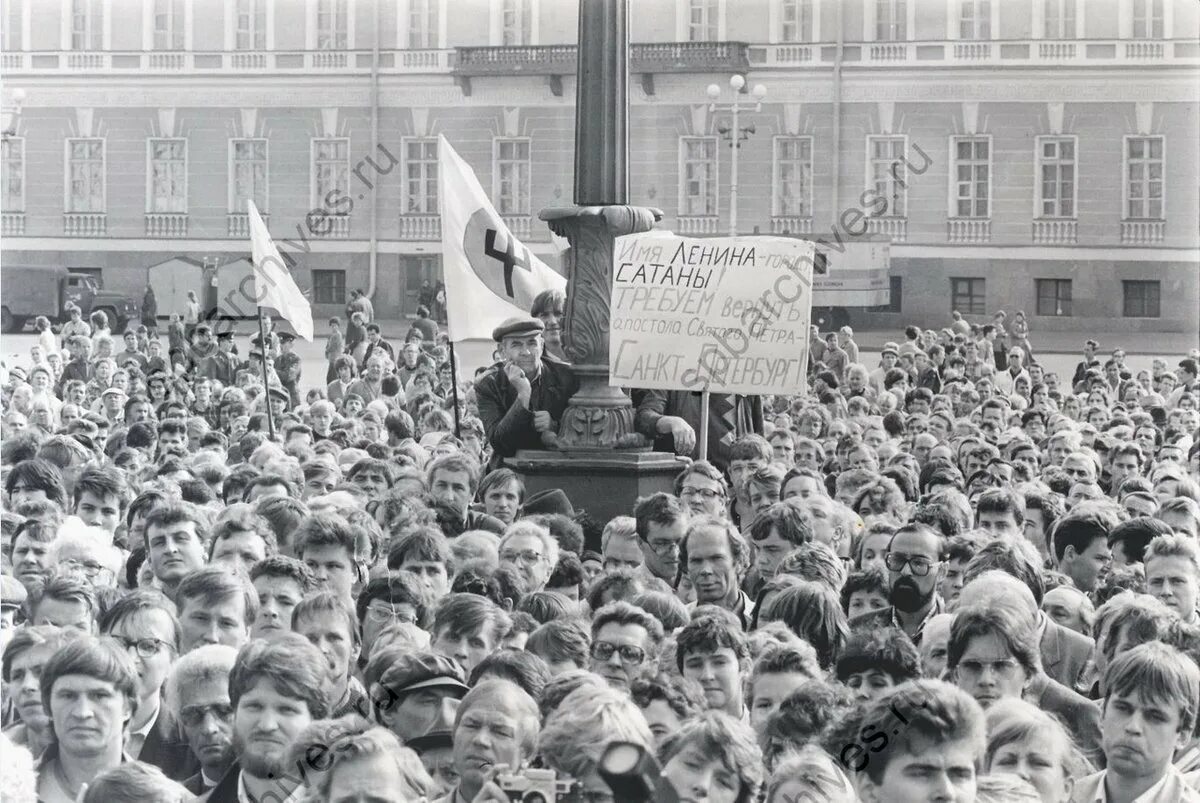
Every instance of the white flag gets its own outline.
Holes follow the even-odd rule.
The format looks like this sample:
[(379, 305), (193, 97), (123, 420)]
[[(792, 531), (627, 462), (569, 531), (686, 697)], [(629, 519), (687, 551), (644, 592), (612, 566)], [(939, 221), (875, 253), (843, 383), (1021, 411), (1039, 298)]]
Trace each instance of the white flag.
[(490, 201), (473, 172), (443, 136), (439, 136), (439, 196), (441, 208), (443, 257), (449, 330), (452, 340), (489, 339), (494, 328), (508, 318), (519, 315), (528, 315), (534, 298), (546, 289), (566, 290), (566, 279), (535, 256), (512, 234)]
[(248, 199), (247, 203), (256, 291), (255, 297), (259, 306), (271, 308), (291, 324), (296, 334), (310, 342), (314, 339), (314, 326), (310, 304), (296, 284), (272, 239), (253, 201)]

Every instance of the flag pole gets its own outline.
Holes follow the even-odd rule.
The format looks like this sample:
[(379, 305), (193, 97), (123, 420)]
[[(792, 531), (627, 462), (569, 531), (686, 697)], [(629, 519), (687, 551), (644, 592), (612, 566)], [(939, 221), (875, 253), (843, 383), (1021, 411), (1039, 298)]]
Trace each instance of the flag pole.
[(710, 407), (710, 391), (704, 390), (701, 395), (701, 401), (699, 443), (698, 455), (700, 460), (708, 460), (709, 423)]
[(455, 436), (461, 439), (461, 424), (460, 417), (457, 367), (456, 354), (453, 340), (449, 341), (450, 353), (450, 361), (452, 376), (452, 399), (454, 416)]
[(266, 409), (269, 437), (271, 441), (275, 441), (275, 430), (271, 405), (269, 376), (266, 362), (267, 352), (267, 343), (265, 329), (263, 321), (263, 309), (260, 305), (257, 310), (260, 344), (260, 353), (266, 401)]

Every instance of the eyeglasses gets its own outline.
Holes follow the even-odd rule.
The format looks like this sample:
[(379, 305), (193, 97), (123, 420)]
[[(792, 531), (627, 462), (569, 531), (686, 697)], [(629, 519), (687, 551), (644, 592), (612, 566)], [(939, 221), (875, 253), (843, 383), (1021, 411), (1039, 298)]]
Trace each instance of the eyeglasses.
[(409, 611), (392, 607), (372, 606), (367, 607), (367, 615), (375, 622), (396, 621), (411, 624), (415, 623), (415, 616)]
[(919, 556), (910, 556), (897, 553), (888, 553), (885, 557), (885, 564), (890, 571), (901, 572), (906, 565), (910, 568), (912, 575), (920, 577), (927, 576), (936, 562), (925, 557)]
[(94, 579), (102, 573), (110, 572), (109, 569), (94, 561), (83, 561), (76, 559), (64, 559), (59, 562), (59, 566), (68, 568), (82, 573), (89, 579)]
[(646, 658), (646, 653), (642, 648), (632, 645), (618, 645), (602, 641), (593, 643), (591, 650), (591, 657), (597, 661), (608, 662), (614, 655), (619, 653), (622, 665), (635, 666), (642, 664)]
[(186, 706), (180, 710), (180, 719), (186, 727), (197, 727), (203, 722), (208, 714), (212, 713), (219, 722), (228, 722), (233, 718), (234, 710), (230, 703), (217, 703), (208, 705)]
[(699, 497), (709, 501), (717, 498), (722, 495), (720, 491), (712, 489), (689, 486), (684, 486), (680, 492), (680, 497), (685, 499), (690, 497), (692, 498)]
[(681, 541), (655, 539), (646, 541), (652, 551), (659, 555), (666, 555), (680, 550)]
[(518, 552), (506, 550), (499, 555), (502, 562), (512, 563), (519, 562), (526, 565), (534, 565), (541, 561), (543, 557), (541, 553), (531, 550), (526, 550)]
[(119, 636), (111, 636), (125, 649), (135, 648), (137, 653), (141, 658), (148, 659), (152, 658), (158, 655), (162, 648), (172, 646), (166, 642), (156, 638), (131, 639)]

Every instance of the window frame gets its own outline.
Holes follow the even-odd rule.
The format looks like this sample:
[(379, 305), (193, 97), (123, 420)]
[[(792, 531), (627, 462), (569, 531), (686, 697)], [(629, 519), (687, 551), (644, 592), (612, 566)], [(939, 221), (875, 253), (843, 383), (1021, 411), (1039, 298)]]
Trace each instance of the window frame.
[[(952, 213), (948, 217), (953, 220), (991, 220), (993, 211), (992, 204), (995, 188), (993, 177), (994, 167), (994, 147), (992, 134), (975, 134), (973, 135), (955, 135), (950, 137), (950, 169), (948, 173), (949, 185), (947, 209)], [(957, 145), (964, 141), (986, 142), (988, 150), (987, 167), (987, 186), (988, 190), (986, 214), (982, 215), (973, 214), (967, 215), (959, 214), (958, 200), (962, 200), (958, 194), (960, 182), (958, 178), (958, 169), (960, 162), (957, 152)], [(969, 183), (973, 190), (978, 181), (973, 175)], [(972, 194), (969, 199), (973, 208), (978, 199)], [(978, 164), (977, 160), (972, 156), (971, 164)]]
[[(875, 42), (896, 43), (909, 41), (910, 31), (909, 17), (910, 11), (909, 5), (917, 0), (866, 0), (874, 3), (873, 10), (873, 33)], [(886, 7), (889, 11), (889, 33), (900, 33), (896, 36), (880, 37), (883, 23), (879, 11)]]
[[(323, 199), (333, 189), (341, 189), (337, 187), (328, 189), (323, 193), (318, 193), (319, 180), (318, 175), (317, 148), (319, 143), (330, 142), (340, 142), (345, 143), (345, 180), (344, 195), (349, 196), (350, 174), (350, 158), (351, 142), (350, 137), (311, 137), (310, 142), (310, 197), (313, 209), (325, 209), (327, 215), (336, 216), (345, 216), (346, 213), (330, 209)], [(334, 160), (328, 160), (331, 164)]]
[[(810, 44), (818, 42), (820, 38), (818, 29), (819, 21), (819, 0), (774, 0), (778, 7), (776, 12), (778, 28), (777, 39), (779, 43), (788, 44)], [(794, 7), (797, 12), (796, 22), (788, 23), (785, 17), (785, 11), (790, 7)], [(796, 35), (791, 37), (787, 36), (787, 28), (789, 24), (796, 26)]]
[[(721, 40), (721, 0), (681, 0), (684, 4), (684, 24), (685, 42), (715, 42)], [(702, 26), (705, 33), (711, 30), (711, 36), (695, 37), (697, 26)], [(694, 19), (695, 11), (700, 11), (701, 20), (698, 24)]]
[[(865, 209), (868, 217), (886, 219), (907, 219), (909, 206), (907, 202), (908, 182), (908, 167), (904, 156), (908, 151), (908, 134), (871, 134), (866, 137), (864, 179), (864, 189), (879, 194), (879, 185), (874, 172), (878, 161), (874, 153), (874, 145), (878, 142), (900, 143), (900, 157), (889, 156), (891, 169), (886, 171), (885, 181), (889, 189), (899, 188), (902, 209), (900, 213), (895, 213), (893, 203), (894, 195), (890, 192), (883, 195), (889, 203), (884, 214), (876, 214), (873, 208)], [(894, 169), (897, 162), (902, 166), (903, 174), (901, 178), (894, 177)]]
[[(719, 174), (720, 160), (719, 155), (720, 139), (715, 135), (683, 135), (678, 138), (678, 208), (680, 217), (720, 217), (720, 191)], [(689, 181), (686, 168), (689, 163), (687, 152), (687, 143), (704, 141), (712, 144), (712, 152), (710, 176), (705, 179), (705, 185), (711, 181), (712, 191), (712, 212), (694, 213), (689, 211), (688, 198), (686, 187)]]
[[(442, 33), (446, 9), (443, 0), (403, 0), (401, 9), (403, 28), (398, 32), (401, 38), (398, 43), (399, 49), (418, 50), (444, 48)], [(413, 36), (418, 33), (422, 34), (425, 44), (413, 45)], [(414, 18), (421, 20), (423, 24), (419, 28), (413, 25)]]
[[(1040, 135), (1035, 138), (1034, 180), (1034, 206), (1033, 215), (1035, 220), (1078, 220), (1079, 150), (1079, 137), (1075, 135)], [(1072, 215), (1061, 215), (1061, 196), (1056, 203), (1060, 214), (1050, 215), (1045, 214), (1044, 209), (1046, 199), (1044, 195), (1043, 168), (1049, 164), (1044, 155), (1044, 144), (1051, 141), (1056, 141), (1060, 147), (1063, 142), (1071, 142), (1074, 154), (1070, 163), (1073, 167), (1072, 193), (1070, 198)], [(1061, 156), (1049, 161), (1057, 163), (1060, 168), (1063, 164)], [(1061, 186), (1061, 175), (1057, 181), (1056, 186)]]
[[(272, 49), (272, 38), (271, 34), (272, 18), (271, 5), (274, 0), (229, 0), (231, 19), (230, 25), (232, 37), (230, 49), (237, 52), (258, 52)], [(240, 25), (243, 14), (241, 8), (243, 2), (249, 6), (248, 13), (244, 15), (248, 19), (250, 27), (244, 30), (250, 46), (242, 48), (240, 41), (243, 31)], [(260, 15), (262, 24), (261, 30), (258, 23)], [(261, 47), (258, 41), (261, 35)]]
[[(532, 215), (532, 193), (533, 189), (532, 174), (532, 139), (526, 136), (506, 137), (493, 137), (492, 144), (493, 192), (497, 213), (503, 216), (525, 216)], [(507, 164), (520, 164), (522, 160), (512, 159), (501, 159), (500, 153), (502, 144), (524, 144), (526, 149), (523, 162), (525, 166), (523, 184), (524, 195), (522, 205), (516, 210), (503, 211), (504, 197), (501, 190), (504, 180), (502, 167)]]
[[(190, 0), (146, 0), (149, 11), (149, 29), (151, 49), (156, 52), (179, 52), (187, 49), (187, 40)], [(159, 10), (159, 3), (165, 3), (167, 7), (166, 17), (168, 25), (164, 31), (158, 27), (160, 15)], [(169, 42), (168, 46), (160, 46), (158, 41), (160, 33), (165, 35)], [(175, 14), (177, 5), (178, 15)]]
[[(985, 277), (969, 277), (951, 276), (950, 280), (951, 286), (950, 291), (951, 311), (956, 310), (965, 315), (987, 315), (987, 283)], [(967, 293), (960, 293), (958, 283), (966, 282)], [(981, 292), (977, 294), (975, 290), (975, 283), (979, 283)], [(977, 295), (979, 300), (978, 309), (975, 304)]]
[[(311, 272), (312, 282), (312, 304), (331, 304), (344, 305), (346, 301), (346, 270), (334, 268), (312, 268)], [(322, 287), (319, 281), (326, 278), (337, 278), (341, 281), (335, 281), (328, 287)], [(334, 296), (332, 300), (325, 300), (319, 292), (321, 290), (332, 290)], [(340, 289), (340, 298), (336, 297)]]
[[(313, 4), (313, 50), (327, 52), (336, 52), (349, 50), (353, 48), (352, 33), (353, 29), (352, 18), (355, 11), (351, 0), (311, 0)], [(323, 5), (332, 4), (328, 17), (332, 24), (328, 31), (322, 29)], [(333, 38), (328, 47), (322, 46), (322, 35), (329, 35)], [(338, 26), (339, 16), (342, 23), (340, 29)]]
[[(533, 44), (534, 34), (534, 27), (533, 22), (536, 11), (533, 0), (499, 0), (499, 46), (516, 47), (529, 46)], [(519, 24), (519, 29), (514, 28), (506, 23), (510, 2), (512, 5), (514, 21)], [(513, 41), (506, 41), (511, 30), (520, 35)]]
[[(66, 28), (65, 44), (70, 52), (96, 52), (108, 49), (110, 16), (112, 10), (104, 0), (68, 0), (67, 15), (64, 24)], [(77, 9), (82, 6), (85, 10), (86, 22), (82, 31), (77, 31), (76, 24), (80, 16)], [(76, 38), (77, 32), (86, 38), (85, 47), (76, 47)], [(94, 46), (94, 41), (98, 36), (100, 44), (98, 48)]]
[[(1161, 280), (1122, 280), (1122, 318), (1137, 318), (1158, 319), (1162, 318)], [(1138, 287), (1143, 291), (1153, 289), (1154, 314), (1131, 314), (1130, 309), (1130, 291)], [(1143, 312), (1147, 311), (1149, 304), (1149, 296), (1144, 294), (1140, 300)]]
[[(1039, 317), (1057, 317), (1062, 318), (1073, 317), (1073, 280), (1068, 278), (1035, 278), (1035, 315)], [(1050, 311), (1046, 311), (1042, 304), (1044, 300), (1049, 302), (1051, 307)], [(1053, 287), (1053, 292), (1049, 294), (1044, 294), (1043, 289), (1048, 286)], [(1060, 292), (1065, 286), (1066, 291), (1065, 296)], [(1064, 311), (1058, 313), (1059, 308)]]
[[(813, 203), (814, 137), (810, 135), (777, 135), (772, 138), (772, 214), (776, 217), (790, 217), (811, 218), (813, 214)], [(781, 168), (784, 162), (801, 162), (793, 159), (784, 160), (780, 156), (781, 146), (788, 141), (807, 144), (807, 162), (801, 166), (805, 168), (804, 183), (804, 197), (801, 202), (802, 211), (797, 213), (788, 212), (783, 209), (781, 190), (784, 186), (781, 177)]]
[[(64, 214), (107, 214), (107, 139), (103, 137), (66, 137), (64, 141)], [(72, 193), (72, 168), (71, 148), (72, 142), (95, 141), (100, 143), (100, 172), (101, 190), (100, 209), (91, 209), (85, 210), (72, 208), (74, 197)]]
[[(989, 41), (992, 37), (992, 23), (993, 3), (998, 0), (957, 0), (958, 13), (957, 26), (958, 39), (964, 41)], [(969, 23), (973, 27), (968, 36), (965, 29)], [(967, 10), (971, 9), (971, 19), (967, 19)]]
[(19, 146), (19, 181), (20, 187), (19, 202), (14, 206), (6, 203), (9, 196), (9, 178), (13, 172), (10, 168), (10, 163), (14, 161), (10, 156), (6, 158), (0, 157), (0, 165), (3, 175), (3, 185), (0, 189), (0, 196), (5, 202), (4, 212), (24, 213), (26, 209), (27, 198), (26, 187), (26, 163), (25, 136), (13, 136), (4, 139), (4, 143), (11, 152), (14, 145)]
[[(434, 137), (411, 137), (401, 137), (403, 177), (402, 196), (402, 215), (437, 215), (439, 200), (439, 179), (438, 140)], [(433, 158), (422, 158), (414, 161), (425, 166), (419, 181), (425, 189), (419, 211), (413, 208), (413, 194), (411, 190), (411, 179), (409, 174), (410, 156), (409, 149), (411, 145), (433, 146)], [(428, 190), (432, 185), (432, 196)]]
[(263, 142), (264, 150), (263, 206), (259, 207), (259, 212), (264, 215), (269, 214), (270, 202), (270, 140), (265, 137), (233, 137), (228, 139), (228, 208), (230, 213), (246, 214), (248, 210), (238, 202), (236, 175), (236, 168), (239, 162), (235, 157), (237, 143), (246, 142)]
[[(1041, 23), (1042, 34), (1044, 39), (1055, 41), (1075, 40), (1079, 38), (1079, 23), (1082, 6), (1080, 0), (1043, 0), (1041, 7), (1042, 18)], [(1055, 22), (1056, 32), (1051, 36), (1050, 25)], [(1071, 14), (1064, 13), (1069, 6)]]
[[(189, 174), (189, 149), (187, 137), (147, 137), (146, 142), (146, 214), (188, 214)], [(182, 143), (183, 149), (182, 164), (183, 168), (182, 185), (182, 209), (155, 209), (154, 178), (154, 166), (155, 160), (153, 154), (155, 143)]]
[(4, 0), (0, 5), (4, 13), (0, 16), (3, 25), (0, 29), (0, 47), (5, 52), (14, 53), (27, 50), (29, 23), (29, 16), (32, 12), (30, 5), (30, 0)]
[[(1129, 10), (1130, 14), (1129, 33), (1130, 39), (1141, 41), (1165, 40), (1167, 32), (1167, 4), (1170, 0), (1129, 0)], [(1140, 36), (1137, 30), (1139, 23), (1145, 25), (1147, 30)]]
[[(1127, 135), (1123, 136), (1122, 185), (1122, 221), (1157, 221), (1166, 219), (1167, 211), (1166, 207), (1167, 195), (1166, 177), (1167, 145), (1165, 135), (1157, 134), (1139, 135)], [(1130, 155), (1130, 146), (1133, 140), (1144, 140), (1148, 142), (1158, 139), (1161, 143), (1161, 175), (1159, 181), (1161, 185), (1159, 217), (1136, 217), (1129, 215), (1131, 198), (1130, 187), (1131, 180), (1130, 173), (1133, 161)], [(1148, 195), (1142, 200), (1147, 206), (1147, 213), (1150, 200)], [(1150, 180), (1146, 178), (1145, 183), (1148, 192)], [(1150, 164), (1151, 160), (1142, 159), (1141, 163)]]

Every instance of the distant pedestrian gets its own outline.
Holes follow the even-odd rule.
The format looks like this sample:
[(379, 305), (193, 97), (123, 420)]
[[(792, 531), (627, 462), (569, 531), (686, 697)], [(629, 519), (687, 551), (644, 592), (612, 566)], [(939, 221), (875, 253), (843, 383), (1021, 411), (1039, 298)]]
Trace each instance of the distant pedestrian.
[(326, 343), (324, 353), (328, 363), (326, 378), (327, 383), (332, 382), (337, 376), (336, 360), (345, 352), (345, 339), (339, 318), (334, 317), (329, 320), (330, 333)]
[(200, 320), (201, 308), (198, 300), (195, 291), (187, 291), (187, 302), (184, 317), (184, 336), (186, 342), (191, 342), (193, 333)]
[(158, 335), (157, 328), (157, 320), (158, 312), (156, 296), (151, 285), (147, 284), (145, 290), (142, 301), (141, 310), (141, 320), (142, 324), (146, 329), (149, 337), (157, 339)]

